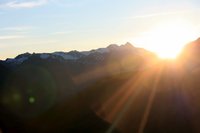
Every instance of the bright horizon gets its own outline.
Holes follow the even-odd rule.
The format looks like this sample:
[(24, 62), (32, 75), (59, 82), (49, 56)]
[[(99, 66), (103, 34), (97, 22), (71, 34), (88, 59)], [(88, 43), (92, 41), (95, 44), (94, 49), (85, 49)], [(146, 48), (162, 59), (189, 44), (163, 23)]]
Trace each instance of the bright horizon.
[(122, 1), (118, 0), (67, 0), (2, 0), (0, 3), (0, 59), (14, 57), (19, 54), (27, 52), (34, 52), (38, 53), (43, 52), (66, 51), (75, 50), (88, 50), (101, 47), (105, 47), (111, 44), (124, 44), (128, 41), (137, 47), (141, 47), (156, 53), (162, 57), (174, 57), (186, 43), (195, 39), (199, 36), (200, 26), (200, 20), (199, 16), (200, 12), (198, 6), (200, 2), (196, 0), (177, 0), (173, 1), (151, 0), (147, 1), (143, 0), (139, 1), (135, 0), (126, 0)]

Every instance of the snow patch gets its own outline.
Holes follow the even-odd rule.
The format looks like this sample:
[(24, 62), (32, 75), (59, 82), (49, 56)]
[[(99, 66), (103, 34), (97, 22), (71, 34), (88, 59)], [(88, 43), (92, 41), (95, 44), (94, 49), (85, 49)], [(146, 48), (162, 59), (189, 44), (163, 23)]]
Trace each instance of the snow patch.
[(98, 52), (96, 53), (101, 53), (102, 54), (110, 52), (111, 51), (107, 48), (98, 48), (100, 49), (96, 49), (89, 51), (82, 51), (81, 53), (84, 55), (88, 56), (88, 55)]
[(74, 56), (73, 56), (66, 53), (58, 52), (56, 52), (52, 54), (55, 54), (53, 55), (59, 56), (66, 60), (75, 60), (79, 58)]
[(41, 54), (40, 57), (41, 59), (45, 59), (49, 58), (49, 55), (47, 54)]

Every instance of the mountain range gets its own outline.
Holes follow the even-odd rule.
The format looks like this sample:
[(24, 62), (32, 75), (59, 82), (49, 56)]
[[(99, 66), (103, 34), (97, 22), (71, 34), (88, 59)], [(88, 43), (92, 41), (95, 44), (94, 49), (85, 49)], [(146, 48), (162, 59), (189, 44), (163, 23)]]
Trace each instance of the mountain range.
[(68, 133), (80, 132), (95, 133), (113, 132), (130, 133), (135, 132), (156, 133), (199, 132), (198, 124), (200, 121), (200, 108), (198, 103), (200, 94), (199, 89), (200, 85), (198, 80), (200, 76), (198, 56), (199, 52), (200, 42), (198, 39), (186, 45), (182, 53), (175, 62), (167, 60), (160, 61), (155, 54), (144, 49), (135, 47), (129, 43), (120, 46), (112, 44), (105, 48), (101, 48), (88, 51), (78, 51), (45, 53), (24, 53), (12, 59), (0, 60), (0, 131), (11, 133)]

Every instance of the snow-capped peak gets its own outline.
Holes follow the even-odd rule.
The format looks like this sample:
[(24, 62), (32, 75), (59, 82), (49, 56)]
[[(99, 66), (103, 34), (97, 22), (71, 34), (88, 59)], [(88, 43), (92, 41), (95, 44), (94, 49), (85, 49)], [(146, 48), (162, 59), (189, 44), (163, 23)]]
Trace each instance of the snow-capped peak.
[(95, 49), (88, 51), (84, 51), (78, 52), (80, 51), (61, 52), (47, 53), (42, 53), (34, 54), (26, 53), (19, 55), (13, 59), (6, 59), (6, 62), (9, 63), (21, 64), (22, 63), (28, 59), (33, 55), (35, 55), (41, 59), (45, 59), (52, 58), (60, 57), (64, 59), (65, 60), (77, 60), (83, 57), (90, 56), (100, 56), (105, 53), (114, 52), (118, 52), (122, 50), (123, 51), (131, 50), (131, 48), (135, 48), (129, 43), (128, 43), (119, 46), (115, 44), (112, 44), (105, 48), (101, 48)]

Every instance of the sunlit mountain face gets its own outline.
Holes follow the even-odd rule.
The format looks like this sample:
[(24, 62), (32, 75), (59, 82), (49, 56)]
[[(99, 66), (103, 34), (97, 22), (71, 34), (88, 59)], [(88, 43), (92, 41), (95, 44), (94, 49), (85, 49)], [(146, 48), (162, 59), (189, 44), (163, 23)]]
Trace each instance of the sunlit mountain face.
[(0, 62), (0, 105), (1, 109), (0, 114), (0, 128), (3, 132), (14, 133), (32, 133), (39, 132), (37, 133), (78, 132), (97, 132), (101, 133), (105, 132), (128, 133), (137, 132), (141, 133), (170, 132), (175, 133), (180, 132), (184, 133), (200, 131), (198, 124), (200, 122), (199, 91), (199, 79), (200, 73), (198, 56), (200, 43), (198, 38), (184, 47), (181, 53), (176, 60), (162, 60), (153, 53), (143, 49), (135, 47), (129, 43), (120, 46), (113, 44), (105, 48), (101, 48), (88, 51), (55, 52), (53, 53), (27, 53), (19, 55), (13, 59), (8, 59)]

